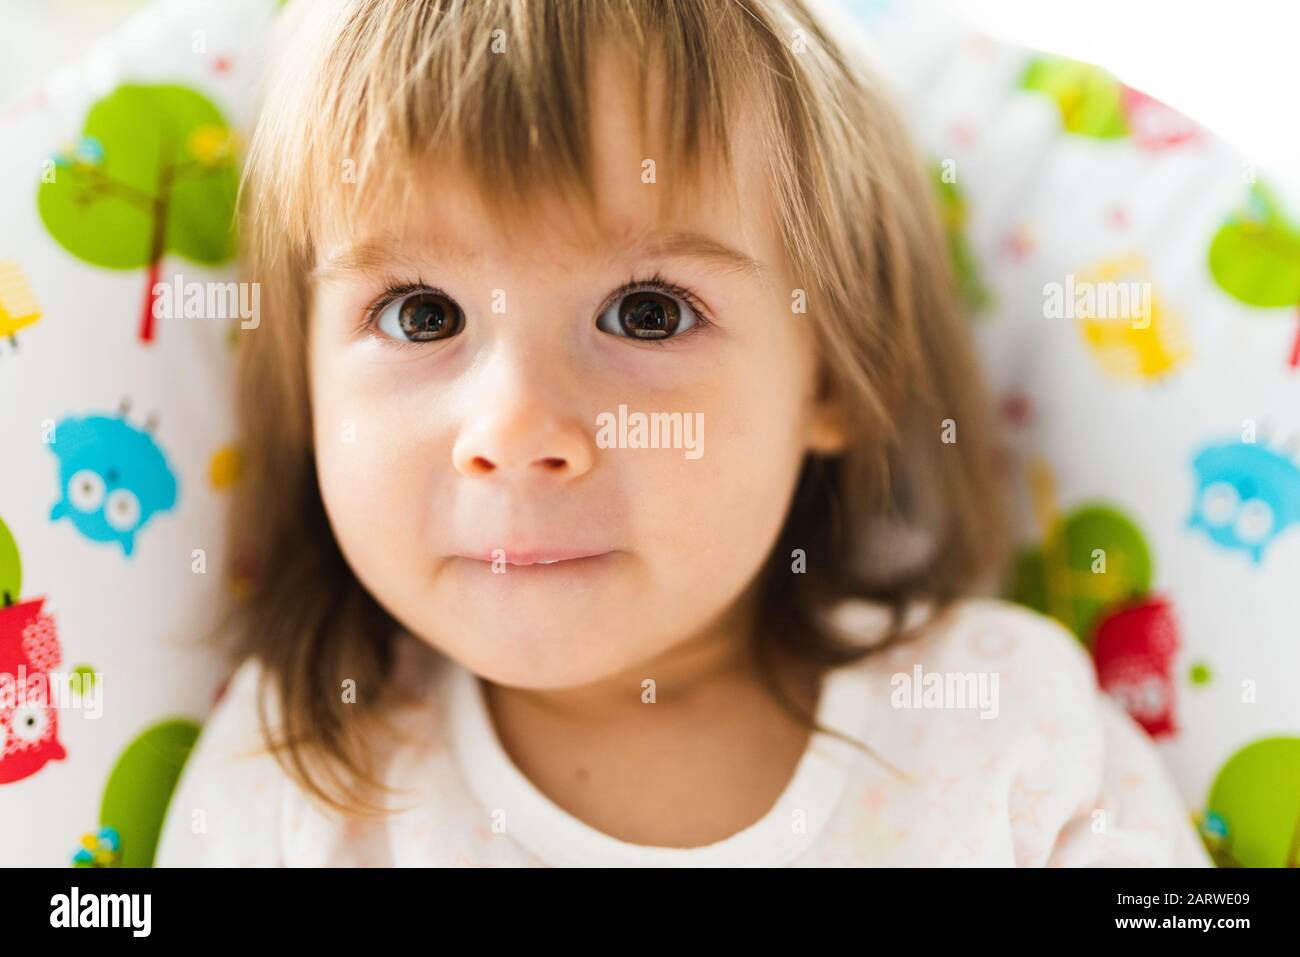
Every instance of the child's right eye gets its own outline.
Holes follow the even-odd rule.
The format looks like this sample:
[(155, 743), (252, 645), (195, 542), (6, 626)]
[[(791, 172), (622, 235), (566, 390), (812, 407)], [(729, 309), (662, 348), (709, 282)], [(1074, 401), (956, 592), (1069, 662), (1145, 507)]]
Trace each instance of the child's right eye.
[(371, 324), (385, 337), (403, 343), (421, 343), (450, 338), (462, 330), (465, 323), (464, 311), (448, 296), (430, 289), (422, 288), (377, 305), (372, 311)]

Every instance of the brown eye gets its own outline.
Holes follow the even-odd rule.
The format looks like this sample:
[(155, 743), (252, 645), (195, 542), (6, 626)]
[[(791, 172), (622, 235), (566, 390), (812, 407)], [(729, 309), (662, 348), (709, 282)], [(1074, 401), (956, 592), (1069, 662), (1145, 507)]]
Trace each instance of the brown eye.
[(425, 342), (449, 338), (460, 332), (464, 324), (464, 314), (457, 304), (444, 295), (431, 291), (421, 291), (409, 294), (387, 305), (380, 314), (376, 324), (381, 333), (392, 339), (409, 342)]
[(670, 338), (694, 326), (699, 320), (691, 307), (676, 296), (652, 290), (640, 290), (625, 294), (598, 318), (597, 325), (601, 330), (619, 336), (644, 340), (660, 340)]
[(680, 312), (673, 300), (659, 293), (639, 292), (628, 296), (619, 304), (619, 315), (620, 325), (628, 334), (637, 338), (648, 339), (666, 338), (674, 333), (680, 321)]

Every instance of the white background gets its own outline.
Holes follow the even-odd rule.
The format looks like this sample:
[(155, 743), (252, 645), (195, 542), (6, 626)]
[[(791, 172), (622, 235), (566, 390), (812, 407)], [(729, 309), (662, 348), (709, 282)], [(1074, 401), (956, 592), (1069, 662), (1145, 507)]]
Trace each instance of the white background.
[[(860, 4), (886, 8), (910, 2), (941, 5), (995, 36), (1014, 43), (1065, 54), (1104, 66), (1125, 81), (1199, 120), (1279, 175), (1300, 167), (1300, 4), (1296, 0), (855, 0)], [(93, 41), (152, 0), (6, 0), (0, 7), (0, 34), (6, 40), (0, 62), (0, 101), (7, 101), (37, 83), (53, 67), (79, 58)]]

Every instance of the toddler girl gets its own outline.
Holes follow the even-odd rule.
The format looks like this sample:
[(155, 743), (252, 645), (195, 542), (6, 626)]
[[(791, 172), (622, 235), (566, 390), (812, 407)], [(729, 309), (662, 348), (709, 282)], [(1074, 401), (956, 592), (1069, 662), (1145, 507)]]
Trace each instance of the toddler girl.
[(242, 662), (201, 735), (169, 808), (159, 865), (1207, 865), (1188, 815), (1142, 731), (1097, 691), (1086, 649), (1050, 619), (989, 598), (1005, 551), (989, 425), (925, 169), (876, 84), (800, 0), (319, 0), (290, 6), (248, 152), (242, 229), (252, 280), (262, 283), (263, 323), (240, 342), (239, 415), (244, 462), (231, 531), (249, 575), (225, 632)]

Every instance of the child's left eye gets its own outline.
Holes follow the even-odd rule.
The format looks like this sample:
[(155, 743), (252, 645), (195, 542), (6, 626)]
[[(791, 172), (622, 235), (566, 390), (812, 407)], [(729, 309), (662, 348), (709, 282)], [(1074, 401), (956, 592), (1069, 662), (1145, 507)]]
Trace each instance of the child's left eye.
[(660, 341), (676, 337), (706, 322), (693, 305), (682, 295), (656, 284), (651, 284), (649, 288), (634, 289), (621, 293), (613, 303), (601, 312), (597, 319), (597, 328), (612, 335), (644, 341)]

